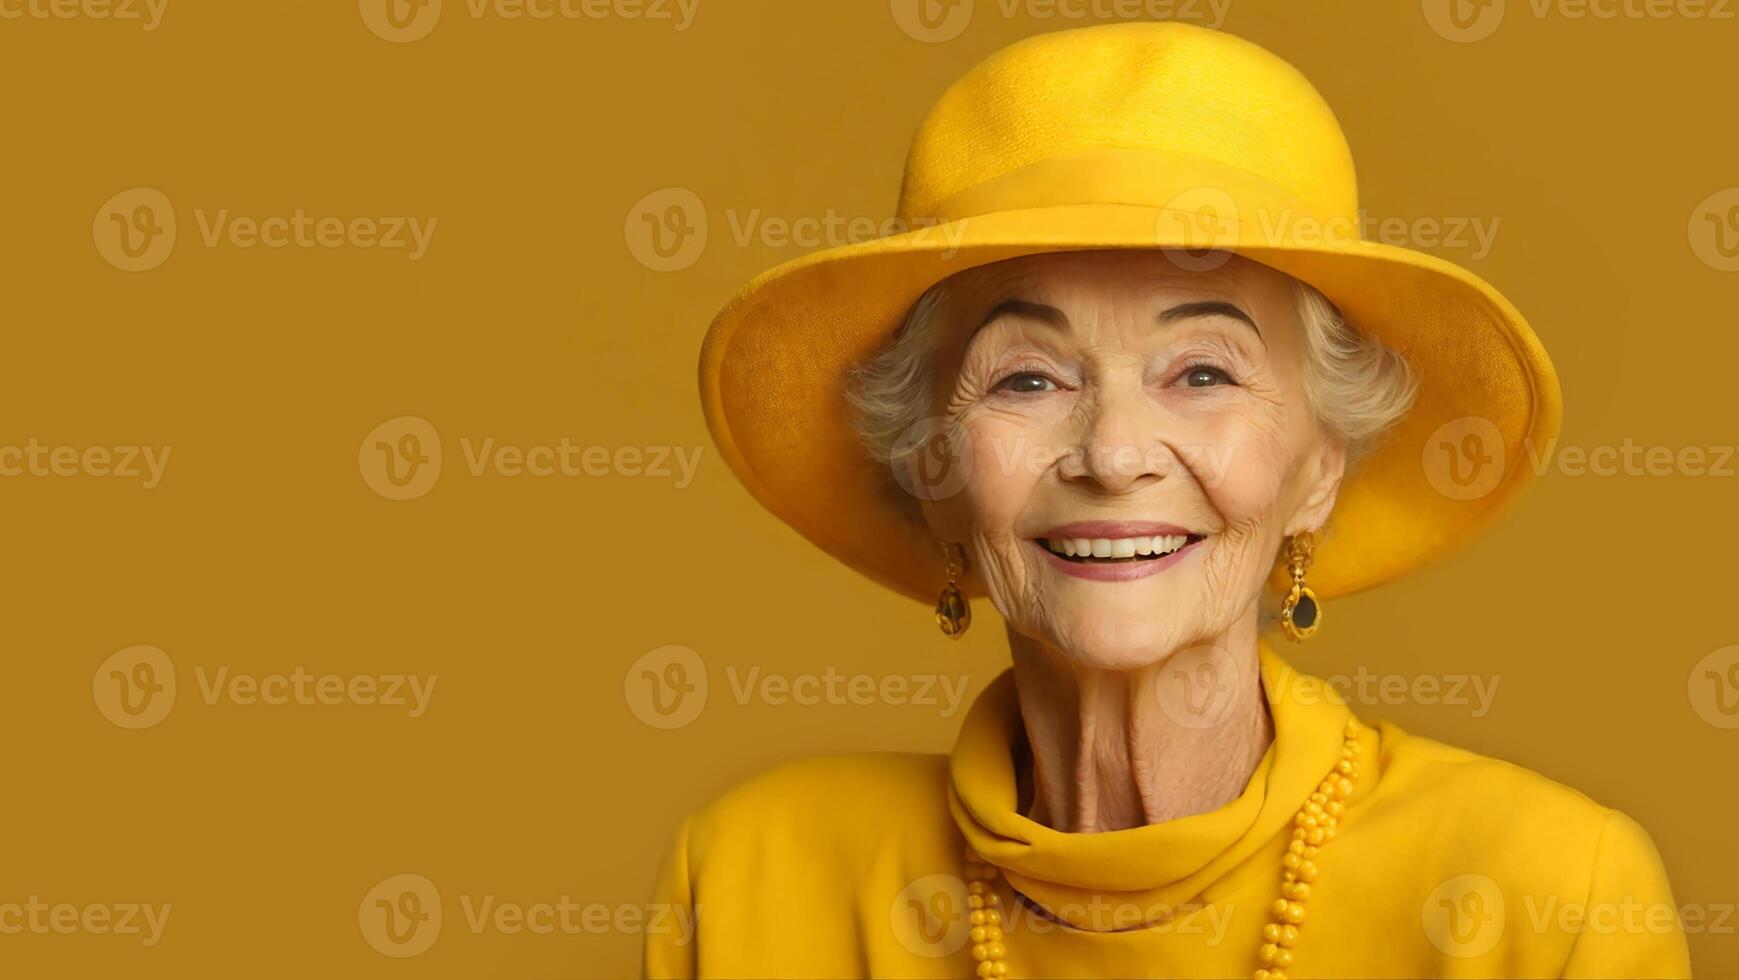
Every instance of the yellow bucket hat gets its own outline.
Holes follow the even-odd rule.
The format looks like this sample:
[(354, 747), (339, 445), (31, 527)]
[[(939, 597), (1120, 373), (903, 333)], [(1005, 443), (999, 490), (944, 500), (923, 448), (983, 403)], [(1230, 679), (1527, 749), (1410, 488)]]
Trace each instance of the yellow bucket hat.
[(752, 280), (717, 315), (701, 349), (700, 386), (706, 420), (723, 457), (757, 500), (824, 550), (890, 588), (932, 602), (946, 580), (940, 544), (889, 492), (889, 462), (873, 460), (857, 437), (844, 396), (846, 371), (889, 344), (913, 303), (933, 284), (960, 270), (1033, 253), (1098, 248), (1169, 248), (1183, 262), (1232, 251), (1310, 283), (1336, 304), (1352, 325), (1404, 353), (1422, 380), (1414, 408), (1346, 480), (1311, 567), (1310, 583), (1319, 596), (1344, 595), (1391, 580), (1451, 549), (1492, 520), (1528, 481), (1520, 450), (1556, 434), (1562, 404), (1556, 375), (1538, 339), (1510, 303), (1477, 276), (1428, 254), (1361, 239), (1353, 160), (1333, 113), (1301, 73), (1262, 48), (1232, 36), (1190, 25), (1146, 21), (1047, 33), (1016, 43), (979, 64), (944, 93), (912, 140), (897, 211), (903, 233), (815, 252), (778, 266)]

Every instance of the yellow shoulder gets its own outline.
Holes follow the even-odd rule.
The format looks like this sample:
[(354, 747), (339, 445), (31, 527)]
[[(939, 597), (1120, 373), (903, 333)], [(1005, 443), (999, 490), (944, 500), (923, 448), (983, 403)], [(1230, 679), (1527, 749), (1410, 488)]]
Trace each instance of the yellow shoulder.
[(1651, 838), (1636, 821), (1574, 789), (1517, 765), (1413, 735), (1379, 723), (1382, 776), (1370, 799), (1359, 802), (1343, 829), (1348, 842), (1361, 839), (1368, 858), (1387, 863), (1385, 892), (1397, 905), (1423, 918), (1434, 943), (1451, 958), (1506, 957), (1510, 968), (1561, 975), (1678, 976), (1688, 969), (1683, 935), (1663, 864)]
[(899, 753), (866, 753), (808, 758), (784, 763), (746, 780), (694, 814), (688, 824), (688, 847), (695, 874), (704, 874), (709, 867), (755, 862), (769, 872), (768, 864), (787, 861), (804, 865), (807, 873), (825, 866), (843, 872), (859, 869), (879, 852), (931, 849), (931, 845), (956, 833), (947, 803), (947, 756)]

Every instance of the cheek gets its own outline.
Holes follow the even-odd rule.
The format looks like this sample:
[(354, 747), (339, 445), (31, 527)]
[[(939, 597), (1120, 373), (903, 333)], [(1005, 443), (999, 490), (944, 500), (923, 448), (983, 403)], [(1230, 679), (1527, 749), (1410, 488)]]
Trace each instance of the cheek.
[(967, 510), (968, 522), (983, 538), (994, 541), (1012, 537), (1020, 514), (1031, 499), (1043, 470), (1029, 463), (1037, 448), (1030, 426), (1014, 421), (992, 417), (983, 417), (965, 422), (968, 441), (964, 455), (970, 466), (959, 500)]
[(1294, 459), (1284, 424), (1260, 406), (1231, 406), (1211, 420), (1201, 445), (1195, 449), (1191, 466), (1215, 510), (1232, 526), (1256, 524), (1274, 513), (1281, 505)]

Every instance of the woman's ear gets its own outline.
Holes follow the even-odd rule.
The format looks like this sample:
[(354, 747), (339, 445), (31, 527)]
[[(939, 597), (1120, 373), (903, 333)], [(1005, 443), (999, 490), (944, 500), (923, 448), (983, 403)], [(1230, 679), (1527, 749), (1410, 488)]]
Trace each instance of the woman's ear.
[(1301, 531), (1316, 531), (1325, 525), (1335, 506), (1348, 463), (1348, 446), (1340, 438), (1324, 437), (1305, 459), (1301, 469), (1302, 502), (1287, 526), (1286, 534), (1290, 536)]

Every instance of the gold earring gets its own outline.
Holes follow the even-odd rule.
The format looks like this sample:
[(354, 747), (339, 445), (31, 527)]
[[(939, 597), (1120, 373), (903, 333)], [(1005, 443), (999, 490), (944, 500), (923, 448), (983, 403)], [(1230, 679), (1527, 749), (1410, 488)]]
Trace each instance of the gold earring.
[(1314, 592), (1305, 583), (1305, 573), (1312, 561), (1314, 542), (1312, 534), (1307, 530), (1291, 536), (1288, 543), (1288, 566), (1293, 584), (1281, 608), (1281, 625), (1290, 639), (1300, 641), (1312, 635), (1319, 628), (1322, 616), (1321, 606)]
[(949, 637), (957, 638), (965, 632), (971, 623), (971, 607), (956, 585), (964, 569), (965, 558), (964, 549), (957, 544), (948, 543), (943, 546), (948, 581), (940, 596), (935, 609), (936, 620), (941, 631)]

